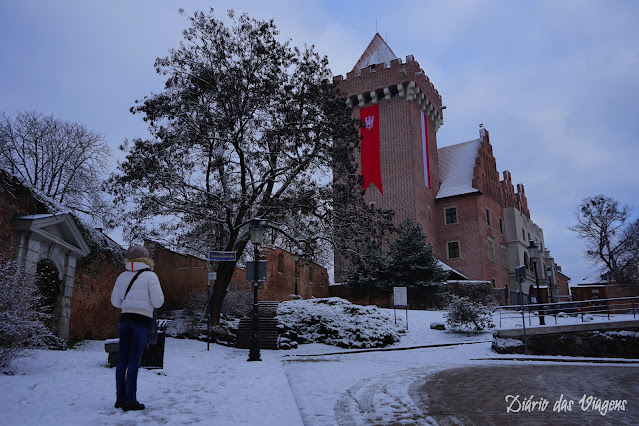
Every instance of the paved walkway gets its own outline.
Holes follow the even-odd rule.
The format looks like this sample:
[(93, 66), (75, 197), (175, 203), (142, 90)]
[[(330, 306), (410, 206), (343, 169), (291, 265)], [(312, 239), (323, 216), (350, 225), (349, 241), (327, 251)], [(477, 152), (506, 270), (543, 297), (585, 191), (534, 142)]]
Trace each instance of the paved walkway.
[(545, 365), (540, 363), (511, 365), (505, 363), (499, 366), (482, 366), (455, 368), (439, 372), (416, 381), (410, 386), (409, 394), (417, 406), (440, 425), (537, 425), (541, 424), (560, 425), (639, 425), (639, 365), (614, 366), (601, 364), (557, 365)]

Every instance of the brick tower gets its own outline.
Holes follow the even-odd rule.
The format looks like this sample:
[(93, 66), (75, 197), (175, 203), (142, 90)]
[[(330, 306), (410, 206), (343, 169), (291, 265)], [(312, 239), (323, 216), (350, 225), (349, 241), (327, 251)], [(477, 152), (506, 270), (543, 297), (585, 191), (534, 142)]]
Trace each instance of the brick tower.
[(353, 108), (353, 116), (362, 120), (367, 125), (362, 131), (361, 155), (356, 155), (366, 186), (365, 201), (369, 204), (394, 210), (396, 223), (408, 218), (420, 224), (432, 245), (437, 247), (435, 199), (440, 184), (437, 153), (437, 131), (443, 123), (442, 102), (440, 95), (411, 54), (404, 62), (395, 55), (380, 35), (376, 34), (353, 69), (346, 77), (336, 76), (334, 81), (346, 96), (348, 105)]

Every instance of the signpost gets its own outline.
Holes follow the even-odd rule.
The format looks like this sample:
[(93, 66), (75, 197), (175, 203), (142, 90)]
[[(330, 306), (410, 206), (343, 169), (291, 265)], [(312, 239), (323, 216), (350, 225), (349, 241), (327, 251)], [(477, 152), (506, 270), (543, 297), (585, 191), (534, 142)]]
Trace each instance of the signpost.
[(209, 251), (209, 255), (207, 261), (207, 269), (208, 273), (207, 278), (207, 352), (210, 347), (210, 292), (211, 282), (214, 282), (217, 278), (217, 274), (215, 271), (211, 272), (210, 266), (211, 262), (236, 261), (236, 252), (232, 251)]
[(524, 266), (519, 266), (515, 268), (516, 272), (516, 281), (519, 287), (519, 298), (522, 316), (523, 331), (524, 335), (525, 349), (526, 354), (528, 354), (527, 336), (526, 333), (525, 318), (523, 306), (523, 302), (522, 283), (526, 278), (526, 270)]
[(394, 309), (395, 320), (395, 324), (397, 324), (396, 312), (396, 308), (401, 307), (405, 308), (406, 314), (406, 327), (408, 330), (407, 301), (407, 287), (393, 287)]

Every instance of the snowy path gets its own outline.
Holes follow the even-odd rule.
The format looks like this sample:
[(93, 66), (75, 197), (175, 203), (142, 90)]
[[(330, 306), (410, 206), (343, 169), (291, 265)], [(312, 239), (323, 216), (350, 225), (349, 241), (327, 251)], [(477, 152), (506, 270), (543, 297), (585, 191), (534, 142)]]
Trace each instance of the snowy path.
[(448, 368), (472, 364), (484, 364), (488, 361), (468, 361), (476, 355), (488, 357), (492, 354), (489, 343), (395, 351), (383, 351), (307, 357), (301, 356), (284, 358), (284, 367), (305, 425), (353, 425), (398, 423), (411, 424), (435, 424), (413, 401), (409, 394), (409, 386), (417, 381), (423, 381), (429, 375)]
[[(142, 412), (123, 412), (112, 407), (115, 397), (114, 370), (106, 367), (107, 355), (102, 341), (85, 341), (78, 348), (65, 351), (32, 351), (34, 357), (18, 359), (14, 364), (17, 375), (0, 375), (0, 424), (5, 425), (161, 425), (256, 425), (265, 426), (397, 424), (435, 424), (423, 411), (424, 401), (414, 391), (426, 382), (427, 376), (446, 369), (466, 366), (513, 365), (518, 362), (497, 360), (488, 343), (481, 343), (402, 350), (347, 353), (342, 349), (319, 344), (303, 345), (292, 351), (262, 351), (262, 362), (247, 362), (248, 351), (215, 345), (208, 352), (204, 342), (167, 338), (164, 370), (140, 370), (138, 398), (148, 407)], [(394, 348), (457, 343), (490, 339), (491, 333), (468, 335), (432, 330), (428, 327), (431, 321), (442, 320), (442, 312), (411, 312), (411, 329)]]

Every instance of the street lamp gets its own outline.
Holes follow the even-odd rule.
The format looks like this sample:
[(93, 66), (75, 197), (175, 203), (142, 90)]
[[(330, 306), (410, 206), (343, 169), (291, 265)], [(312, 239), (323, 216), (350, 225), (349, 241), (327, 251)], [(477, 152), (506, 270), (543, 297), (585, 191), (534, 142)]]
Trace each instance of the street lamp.
[(293, 255), (295, 267), (295, 280), (294, 295), (297, 296), (298, 294), (298, 264), (300, 256), (297, 252)]
[(552, 278), (553, 272), (551, 267), (549, 265), (546, 270), (546, 272), (549, 282), (549, 286), (551, 303), (554, 303), (553, 288), (553, 282)]
[(258, 275), (259, 253), (259, 246), (262, 244), (264, 236), (264, 229), (259, 219), (255, 218), (252, 222), (250, 230), (250, 238), (253, 244), (254, 250), (254, 270), (253, 291), (254, 295), (253, 299), (252, 325), (251, 330), (251, 343), (248, 361), (261, 361), (259, 345), (259, 321), (258, 298), (258, 290), (259, 282)]
[[(541, 294), (539, 286), (539, 282), (537, 270), (538, 248), (534, 240), (530, 240), (530, 243), (527, 249), (528, 249), (529, 256), (534, 268), (536, 286), (537, 288), (537, 295), (538, 303), (541, 303)], [(545, 325), (545, 319), (543, 313), (543, 307), (540, 306), (538, 316), (539, 314), (540, 325)]]

